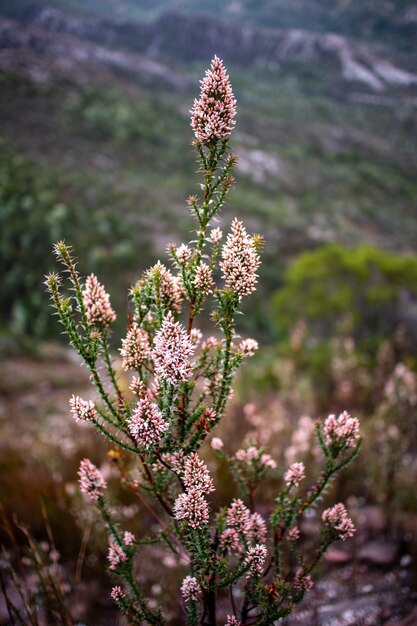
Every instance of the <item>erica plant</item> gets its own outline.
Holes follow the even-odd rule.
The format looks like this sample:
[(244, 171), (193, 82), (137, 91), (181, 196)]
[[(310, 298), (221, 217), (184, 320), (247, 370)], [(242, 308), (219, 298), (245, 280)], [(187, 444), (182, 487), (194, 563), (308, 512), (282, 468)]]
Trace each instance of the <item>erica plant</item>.
[[(96, 403), (74, 396), (69, 400), (73, 418), (90, 423), (108, 438), (124, 482), (137, 493), (144, 507), (159, 527), (152, 536), (137, 537), (123, 529), (113, 502), (110, 508), (107, 484), (99, 470), (87, 459), (82, 460), (79, 472), (81, 490), (96, 507), (109, 535), (108, 567), (118, 580), (111, 595), (131, 624), (165, 624), (164, 607), (156, 608), (136, 582), (135, 562), (144, 545), (161, 542), (180, 560), (184, 578), (178, 586), (178, 601), (186, 612), (188, 624), (267, 625), (291, 612), (313, 585), (311, 572), (332, 542), (352, 536), (355, 529), (343, 504), (337, 504), (322, 513), (322, 529), (315, 554), (307, 558), (300, 546), (299, 523), (305, 511), (317, 504), (332, 478), (356, 456), (360, 445), (358, 421), (346, 412), (317, 424), (316, 433), (323, 455), (323, 470), (314, 485), (304, 487), (306, 470), (301, 461), (279, 471), (273, 458), (254, 440), (245, 448), (227, 453), (222, 440), (213, 434), (224, 415), (236, 371), (258, 348), (256, 340), (238, 338), (236, 324), (242, 301), (255, 290), (260, 259), (261, 237), (250, 235), (241, 222), (235, 218), (225, 239), (215, 220), (233, 184), (232, 172), (236, 159), (229, 146), (236, 110), (236, 102), (222, 61), (215, 57), (201, 84), (200, 98), (194, 102), (191, 120), (202, 180), (200, 194), (187, 199), (196, 224), (196, 237), (187, 244), (169, 247), (170, 265), (156, 264), (132, 287), (128, 329), (120, 350), (123, 368), (130, 382), (130, 394), (123, 393), (111, 355), (109, 330), (116, 316), (106, 291), (93, 274), (83, 281), (70, 248), (62, 241), (54, 249), (71, 287), (70, 295), (64, 295), (62, 278), (50, 273), (46, 282), (53, 304), (71, 344), (85, 362), (97, 391)], [(209, 501), (216, 487), (200, 452), (209, 437), (213, 455), (228, 464), (238, 487), (235, 500), (216, 511)], [(276, 496), (265, 518), (256, 509), (256, 492), (268, 472), (276, 487)], [(205, 307), (210, 309), (214, 333), (205, 339), (195, 322)], [(132, 467), (140, 476), (140, 480), (131, 476)]]

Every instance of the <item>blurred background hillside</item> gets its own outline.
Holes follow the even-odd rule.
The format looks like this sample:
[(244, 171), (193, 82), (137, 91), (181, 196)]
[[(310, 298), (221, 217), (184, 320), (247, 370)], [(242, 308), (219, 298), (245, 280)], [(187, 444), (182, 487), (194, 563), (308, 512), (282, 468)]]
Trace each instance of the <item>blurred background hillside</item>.
[[(190, 143), (189, 110), (198, 92), (198, 81), (214, 53), (225, 59), (238, 103), (237, 125), (232, 144), (239, 158), (230, 205), (222, 213), (219, 225), (226, 228), (235, 214), (266, 239), (259, 288), (242, 315), (240, 331), (259, 340), (263, 348), (242, 375), (231, 412), (241, 429), (225, 432), (233, 448), (256, 425), (283, 466), (292, 458), (315, 456), (304, 442), (313, 419), (346, 408), (361, 417), (367, 442), (360, 461), (336, 487), (341, 498), (350, 493), (364, 528), (354, 552), (332, 556), (342, 580), (325, 581), (316, 601), (318, 607), (332, 602), (330, 592), (340, 597), (344, 572), (359, 577), (354, 591), (348, 589), (348, 606), (358, 599), (385, 612), (385, 621), (354, 621), (327, 622), (326, 613), (313, 617), (321, 624), (387, 623), (412, 611), (415, 604), (417, 537), (417, 162), (417, 6), (408, 0), (211, 0), (152, 0), (0, 0), (0, 255), (3, 271), (0, 286), (0, 349), (2, 357), (0, 384), (0, 498), (7, 515), (17, 513), (41, 541), (45, 527), (40, 501), (44, 502), (70, 579), (87, 522), (79, 519), (79, 506), (73, 485), (79, 458), (87, 453), (102, 461), (105, 455), (92, 434), (69, 423), (67, 404), (70, 394), (87, 386), (85, 373), (66, 351), (42, 285), (44, 274), (54, 268), (51, 244), (62, 237), (75, 247), (82, 273), (94, 271), (107, 286), (118, 314), (115, 340), (124, 333), (128, 288), (145, 268), (164, 257), (166, 245), (187, 238), (192, 223), (184, 199), (197, 189), (196, 165)], [(92, 626), (105, 625), (110, 601), (101, 597), (97, 563), (92, 552), (85, 561), (83, 584), (95, 585), (94, 602), (86, 606), (78, 585), (77, 608), (79, 619)], [(126, 501), (126, 516), (137, 514), (131, 502)]]

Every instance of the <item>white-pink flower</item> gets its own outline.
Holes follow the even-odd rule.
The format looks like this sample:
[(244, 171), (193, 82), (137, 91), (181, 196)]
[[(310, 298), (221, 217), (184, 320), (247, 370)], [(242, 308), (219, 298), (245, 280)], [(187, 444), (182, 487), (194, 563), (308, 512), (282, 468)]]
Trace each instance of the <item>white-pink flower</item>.
[(203, 143), (211, 143), (228, 137), (232, 131), (235, 124), (234, 118), (236, 114), (236, 104), (229, 78), (223, 65), (222, 60), (215, 56), (211, 63), (211, 67), (207, 70), (204, 78), (201, 82), (200, 99), (194, 101), (194, 105), (191, 111), (191, 125), (198, 140)]
[(329, 415), (325, 420), (323, 430), (324, 432), (326, 445), (330, 446), (333, 442), (339, 445), (345, 445), (348, 447), (354, 447), (360, 435), (359, 424), (358, 418), (352, 417), (346, 410), (337, 417), (333, 414)]
[(207, 494), (215, 490), (213, 482), (206, 465), (199, 457), (197, 453), (191, 453), (186, 457), (184, 465), (183, 481), (187, 490), (195, 489), (204, 494)]
[(97, 501), (103, 495), (107, 485), (100, 471), (89, 459), (86, 458), (81, 461), (78, 473), (79, 475), (79, 483), (81, 492), (93, 501)]
[(285, 474), (284, 479), (288, 487), (293, 486), (298, 487), (299, 483), (305, 478), (305, 465), (301, 462), (296, 462), (291, 465)]
[(162, 414), (157, 405), (149, 400), (147, 396), (145, 395), (139, 399), (133, 412), (128, 422), (128, 427), (136, 442), (139, 446), (148, 448), (159, 444), (163, 436), (169, 428), (169, 422), (163, 419)]
[(249, 578), (260, 576), (262, 575), (265, 563), (267, 556), (267, 550), (266, 546), (262, 544), (255, 545), (256, 546), (249, 548), (247, 556), (243, 564), (248, 567), (248, 572), (246, 577)]
[(224, 445), (224, 444), (221, 438), (217, 437), (214, 437), (211, 441), (211, 448), (216, 451), (219, 451), (223, 449)]
[(222, 260), (220, 264), (226, 286), (234, 292), (240, 297), (249, 295), (255, 290), (258, 276), (256, 272), (260, 264), (260, 259), (254, 241), (253, 237), (248, 235), (242, 223), (238, 220), (234, 218), (231, 228), (231, 232), (222, 248)]
[(209, 511), (208, 504), (206, 500), (199, 490), (195, 489), (191, 489), (185, 493), (180, 494), (175, 501), (174, 506), (175, 519), (180, 520), (185, 520), (191, 528), (198, 529), (209, 523)]
[(122, 340), (122, 347), (120, 351), (122, 358), (122, 365), (124, 370), (135, 369), (139, 369), (150, 355), (151, 347), (149, 336), (147, 332), (136, 325), (133, 325), (128, 331), (126, 338)]
[(197, 601), (202, 594), (202, 590), (196, 578), (191, 576), (187, 576), (183, 581), (181, 587), (181, 592), (185, 605), (192, 601)]
[(82, 293), (84, 305), (86, 310), (86, 314), (89, 324), (99, 326), (107, 326), (116, 320), (116, 314), (110, 304), (109, 296), (102, 285), (94, 274), (87, 277), (85, 287)]
[(90, 401), (86, 401), (78, 396), (72, 395), (69, 401), (71, 413), (74, 418), (78, 421), (91, 421), (95, 419), (97, 414), (96, 414), (94, 402)]
[(356, 530), (353, 522), (349, 516), (345, 507), (341, 502), (325, 510), (322, 515), (322, 520), (325, 525), (337, 532), (338, 538), (344, 541), (355, 534)]
[(184, 329), (179, 322), (175, 322), (172, 314), (170, 311), (164, 319), (160, 330), (156, 333), (154, 341), (154, 348), (151, 354), (154, 364), (156, 374), (162, 379), (172, 384), (186, 381), (191, 376), (192, 370), (192, 365), (189, 358), (194, 355), (195, 347)]

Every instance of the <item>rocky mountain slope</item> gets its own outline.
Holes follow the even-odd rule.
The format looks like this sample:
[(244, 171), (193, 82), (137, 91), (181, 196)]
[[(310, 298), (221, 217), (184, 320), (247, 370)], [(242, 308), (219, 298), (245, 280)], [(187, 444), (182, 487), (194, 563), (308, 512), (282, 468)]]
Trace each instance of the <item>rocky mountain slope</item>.
[[(127, 51), (141, 54), (151, 59), (173, 59), (188, 62), (198, 60), (205, 61), (215, 53), (225, 58), (228, 63), (279, 71), (280, 67), (291, 62), (302, 62), (313, 71), (330, 72), (346, 83), (360, 85), (372, 91), (379, 92), (389, 89), (403, 89), (417, 86), (417, 74), (404, 70), (376, 52), (369, 46), (354, 41), (340, 34), (311, 32), (300, 29), (276, 30), (249, 26), (205, 16), (172, 14), (165, 14), (152, 23), (87, 19), (71, 16), (53, 8), (36, 6), (31, 12), (26, 14), (26, 24), (20, 38), (19, 50), (27, 46), (35, 53), (40, 47), (45, 56), (50, 49), (53, 60), (58, 55), (68, 57), (74, 61), (80, 62), (81, 50), (72, 51), (70, 40), (53, 40), (52, 33), (70, 35), (114, 50), (108, 50), (93, 48), (85, 43), (83, 57), (86, 61), (98, 61), (107, 66), (119, 67), (120, 72), (135, 73), (135, 63), (142, 69), (144, 65), (144, 58), (135, 60)], [(12, 45), (9, 23), (0, 30), (0, 48), (7, 49)], [(167, 74), (160, 66), (152, 65), (148, 60), (146, 72)], [(19, 38), (15, 30), (14, 40)], [(43, 32), (45, 41), (41, 44)]]

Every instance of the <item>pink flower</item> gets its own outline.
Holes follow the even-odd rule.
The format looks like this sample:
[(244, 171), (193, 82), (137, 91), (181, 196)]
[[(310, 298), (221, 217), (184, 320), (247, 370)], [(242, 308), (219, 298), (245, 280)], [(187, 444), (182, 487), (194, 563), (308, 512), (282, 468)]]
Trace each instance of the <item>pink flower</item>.
[(221, 533), (219, 541), (221, 548), (230, 552), (242, 552), (242, 546), (239, 534), (236, 529), (232, 528), (227, 528)]
[(156, 374), (171, 384), (176, 384), (180, 382), (185, 382), (191, 376), (192, 370), (192, 366), (189, 359), (194, 353), (195, 347), (184, 329), (178, 322), (174, 322), (173, 316), (170, 311), (163, 321), (161, 328), (155, 335), (154, 348), (151, 355), (154, 362)]
[(198, 529), (209, 523), (209, 511), (208, 504), (206, 500), (199, 490), (195, 489), (191, 489), (185, 493), (180, 494), (175, 501), (174, 506), (175, 518), (178, 520), (185, 520), (191, 528)]
[(262, 544), (255, 545), (256, 546), (249, 548), (247, 557), (244, 562), (244, 565), (249, 568), (246, 578), (250, 578), (254, 577), (261, 576), (263, 572), (263, 570), (267, 556), (267, 551), (266, 546)]
[(295, 589), (299, 592), (307, 592), (311, 591), (314, 586), (313, 580), (312, 580), (311, 576), (304, 574), (302, 569), (298, 569), (294, 577), (293, 583)]
[(227, 526), (236, 529), (239, 533), (246, 534), (250, 530), (251, 526), (251, 515), (250, 511), (244, 504), (242, 500), (238, 499), (234, 499), (231, 504), (227, 511), (226, 518)]
[(107, 486), (106, 482), (99, 470), (89, 459), (86, 458), (81, 461), (78, 473), (79, 475), (79, 483), (81, 492), (91, 500), (96, 501), (101, 497), (102, 497)]
[(257, 341), (249, 338), (242, 341), (241, 342), (238, 347), (238, 350), (243, 353), (244, 356), (247, 357), (253, 356), (258, 349), (259, 345)]
[(116, 587), (113, 587), (111, 592), (111, 596), (117, 603), (125, 598), (125, 595), (121, 587), (119, 586), (115, 586)]
[(199, 289), (205, 295), (210, 295), (213, 291), (214, 281), (212, 275), (211, 268), (205, 263), (203, 262), (197, 267), (194, 280), (194, 286)]
[(217, 437), (214, 437), (211, 442), (211, 448), (216, 451), (219, 451), (223, 449), (224, 445), (224, 444), (221, 438)]
[(125, 531), (123, 538), (123, 542), (126, 546), (130, 546), (131, 545), (135, 542), (135, 538), (134, 534), (128, 531)]
[(109, 296), (102, 285), (98, 282), (97, 277), (93, 274), (92, 274), (86, 278), (86, 284), (82, 294), (88, 322), (92, 325), (103, 326), (107, 326), (116, 320), (116, 314), (110, 304)]
[(197, 601), (202, 592), (200, 585), (195, 577), (187, 576), (183, 581), (181, 587), (181, 592), (185, 605), (192, 601)]
[(210, 143), (228, 137), (232, 131), (235, 124), (233, 119), (236, 114), (236, 102), (229, 79), (223, 64), (222, 60), (215, 56), (211, 64), (211, 68), (207, 70), (204, 78), (201, 82), (200, 99), (194, 101), (194, 105), (191, 111), (191, 125), (198, 140), (203, 143)]
[(192, 258), (193, 254), (192, 250), (186, 245), (182, 243), (176, 251), (176, 256), (178, 260), (178, 262), (182, 265), (189, 261)]
[(91, 401), (84, 401), (81, 397), (72, 395), (69, 401), (70, 407), (71, 412), (73, 417), (78, 421), (91, 421), (95, 419), (97, 414), (96, 413), (94, 403)]
[(196, 490), (204, 494), (207, 494), (215, 490), (212, 478), (211, 478), (206, 465), (199, 457), (197, 453), (192, 453), (185, 459), (184, 468), (183, 480), (187, 490)]
[(253, 238), (248, 235), (242, 223), (234, 218), (231, 229), (233, 231), (228, 235), (227, 240), (222, 249), (222, 260), (220, 265), (226, 285), (226, 287), (230, 289), (240, 297), (251, 294), (255, 290), (258, 276), (256, 272), (260, 264), (260, 259), (255, 246)]
[(116, 570), (118, 566), (122, 563), (126, 562), (128, 557), (120, 546), (116, 543), (112, 542), (109, 547), (109, 549), (107, 558), (109, 562), (109, 570)]
[(159, 444), (163, 436), (169, 427), (169, 422), (163, 419), (161, 412), (156, 404), (150, 402), (147, 396), (143, 396), (139, 400), (133, 413), (128, 422), (129, 429), (137, 444), (142, 447), (150, 447)]
[(122, 358), (122, 365), (124, 370), (133, 369), (139, 369), (150, 355), (151, 347), (148, 333), (134, 324), (128, 331), (126, 338), (122, 340), (122, 347), (120, 351)]
[(227, 620), (225, 624), (225, 626), (241, 626), (241, 622), (239, 622), (237, 618), (234, 616), (227, 615)]
[(271, 469), (276, 469), (277, 465), (276, 461), (272, 459), (271, 455), (267, 454), (263, 454), (260, 459), (261, 464)]
[(184, 293), (183, 288), (178, 278), (174, 277), (172, 273), (162, 263), (158, 261), (154, 266), (147, 271), (147, 277), (154, 279), (158, 286), (158, 294), (165, 307), (176, 313), (180, 312)]
[(337, 532), (338, 538), (344, 541), (355, 534), (356, 530), (353, 522), (349, 516), (345, 507), (341, 502), (325, 510), (322, 515), (322, 520), (325, 525)]
[(289, 530), (287, 536), (287, 540), (290, 542), (294, 542), (299, 540), (300, 536), (300, 531), (298, 527), (295, 526)]
[(220, 228), (215, 228), (211, 230), (210, 235), (210, 241), (214, 244), (215, 244), (219, 243), (222, 238), (223, 234)]
[(304, 464), (300, 462), (301, 463), (293, 463), (289, 468), (284, 477), (284, 479), (288, 487), (293, 486), (298, 487), (299, 483), (305, 478), (305, 468)]
[(203, 336), (202, 332), (198, 329), (197, 328), (193, 328), (190, 333), (190, 339), (193, 344), (193, 345), (198, 346)]
[(330, 446), (333, 442), (339, 445), (345, 445), (348, 447), (354, 447), (360, 435), (359, 428), (359, 419), (352, 417), (346, 410), (337, 417), (333, 414), (329, 415), (324, 422), (324, 432), (326, 445)]
[(248, 534), (250, 541), (255, 543), (262, 544), (266, 541), (267, 532), (267, 528), (266, 523), (263, 517), (258, 513), (256, 512), (251, 515), (250, 522), (250, 530)]
[(211, 336), (209, 337), (208, 337), (202, 345), (202, 350), (208, 350), (217, 347), (219, 343), (216, 337)]

